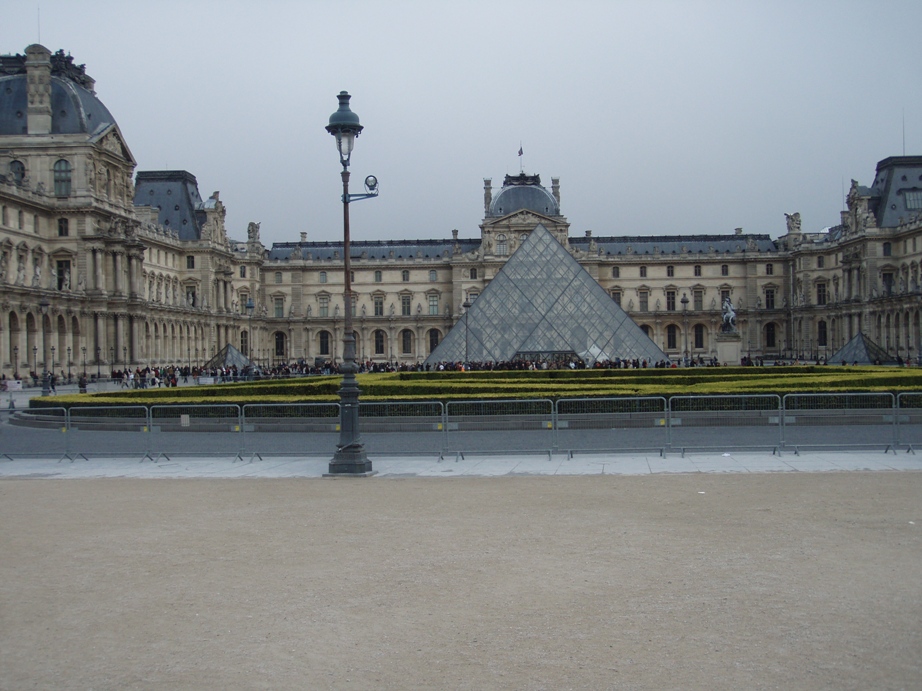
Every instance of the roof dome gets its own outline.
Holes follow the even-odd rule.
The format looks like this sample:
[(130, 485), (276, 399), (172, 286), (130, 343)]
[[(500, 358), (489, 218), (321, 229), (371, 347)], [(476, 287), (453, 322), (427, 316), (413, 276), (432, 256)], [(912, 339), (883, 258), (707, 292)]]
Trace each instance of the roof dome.
[(540, 184), (540, 175), (527, 175), (523, 173), (516, 176), (506, 175), (504, 181), (502, 189), (492, 200), (490, 207), (490, 215), (496, 217), (505, 216), (523, 209), (529, 210), (547, 216), (560, 216), (559, 204), (552, 194)]
[(51, 54), (41, 46), (30, 46), (27, 50), (27, 55), (0, 55), (0, 135), (17, 135), (28, 134), (28, 91), (27, 58), (33, 53), (44, 51), (49, 55), (51, 67), (50, 86), (51, 134), (84, 134), (92, 136), (115, 124), (115, 120), (104, 104), (97, 98), (94, 89), (95, 81), (86, 74), (84, 65), (75, 65), (72, 58), (61, 51)]

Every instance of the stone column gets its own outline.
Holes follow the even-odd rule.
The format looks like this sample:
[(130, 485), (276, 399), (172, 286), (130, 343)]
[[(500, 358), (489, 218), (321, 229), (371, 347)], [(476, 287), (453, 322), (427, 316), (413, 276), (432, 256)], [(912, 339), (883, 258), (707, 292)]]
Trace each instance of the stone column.
[(122, 294), (122, 252), (115, 251), (113, 254), (113, 265), (114, 269), (113, 286), (114, 294), (118, 295)]

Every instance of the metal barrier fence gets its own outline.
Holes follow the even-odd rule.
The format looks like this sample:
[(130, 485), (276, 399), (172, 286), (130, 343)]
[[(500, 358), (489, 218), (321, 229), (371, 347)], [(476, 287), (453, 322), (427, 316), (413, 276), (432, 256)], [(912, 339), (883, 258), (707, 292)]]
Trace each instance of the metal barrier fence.
[(554, 402), (548, 399), (531, 399), (525, 400), (470, 401), (450, 402), (445, 407), (446, 430), (445, 451), (449, 453), (467, 453), (550, 452), (557, 447)]
[(783, 397), (784, 418), (783, 422), (784, 446), (796, 449), (803, 448), (882, 447), (886, 450), (895, 447), (897, 438), (895, 400), (891, 393), (819, 393), (815, 394), (788, 394)]
[(242, 407), (242, 431), (239, 456), (249, 459), (271, 455), (331, 455), (338, 439), (340, 407), (338, 403), (302, 403), (298, 404), (247, 404)]
[(917, 446), (922, 446), (922, 393), (901, 393), (897, 395), (896, 426), (896, 446), (907, 446), (910, 451)]
[[(151, 453), (155, 459), (161, 456), (213, 455), (238, 457), (240, 452), (242, 424), (240, 406), (224, 404), (220, 405), (156, 405), (150, 407), (151, 443)], [(187, 437), (189, 433), (196, 433), (197, 438), (193, 445)]]
[(678, 396), (670, 398), (669, 410), (670, 449), (683, 451), (734, 448), (769, 448), (779, 452), (782, 445), (781, 418), (781, 398), (775, 394), (758, 395)]
[[(626, 452), (650, 450), (680, 452), (766, 448), (776, 450), (810, 448), (904, 448), (909, 451), (922, 444), (922, 391), (895, 395), (887, 393), (700, 396), (615, 398), (541, 399), (492, 401), (360, 403), (361, 436), (370, 455), (432, 455), (482, 453)], [(253, 459), (265, 456), (332, 456), (339, 438), (339, 405), (334, 402), (293, 404), (109, 406), (76, 406), (69, 408), (0, 409), (0, 458), (30, 457), (135, 456), (140, 459), (203, 455)]]
[(590, 451), (603, 452), (658, 449), (662, 455), (669, 446), (669, 434), (667, 400), (662, 397), (637, 397), (633, 398), (602, 398), (559, 399), (556, 403), (557, 449), (569, 452)]

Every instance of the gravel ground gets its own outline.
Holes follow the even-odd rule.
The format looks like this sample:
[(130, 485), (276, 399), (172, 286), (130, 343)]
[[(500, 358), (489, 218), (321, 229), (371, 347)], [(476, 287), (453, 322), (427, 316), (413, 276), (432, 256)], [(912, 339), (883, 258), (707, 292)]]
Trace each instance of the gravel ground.
[(922, 677), (922, 472), (853, 473), (329, 480), (0, 479), (0, 688), (159, 689), (497, 689), (919, 689)]

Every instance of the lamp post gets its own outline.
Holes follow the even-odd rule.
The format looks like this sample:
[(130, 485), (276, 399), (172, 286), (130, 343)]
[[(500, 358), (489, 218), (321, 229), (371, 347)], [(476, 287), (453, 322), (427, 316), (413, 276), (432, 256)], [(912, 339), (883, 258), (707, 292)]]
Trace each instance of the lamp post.
[(43, 367), (42, 378), (42, 396), (49, 396), (51, 392), (50, 387), (50, 379), (47, 367), (46, 340), (45, 321), (50, 305), (46, 298), (42, 298), (39, 304), (42, 316)]
[(71, 367), (72, 349), (69, 345), (67, 348), (67, 378), (69, 383), (71, 379)]
[(33, 366), (32, 370), (35, 375), (37, 376), (37, 352), (38, 348), (34, 345), (32, 351), (33, 349)]
[(83, 359), (83, 376), (85, 379), (86, 375), (86, 345), (81, 347)]
[(683, 314), (684, 352), (684, 364), (687, 368), (688, 362), (689, 353), (688, 344), (688, 318), (687, 309), (689, 301), (687, 295), (684, 291), (680, 301), (682, 305)]
[(252, 297), (248, 297), (248, 299), (245, 308), (248, 318), (248, 334), (246, 350), (245, 354), (252, 364), (253, 360), (252, 356), (253, 350), (253, 322), (252, 318), (255, 308), (255, 304), (252, 299)]
[(100, 369), (101, 347), (96, 345), (96, 351), (97, 373), (97, 383), (99, 382), (101, 375)]
[(461, 305), (464, 310), (465, 328), (465, 368), (468, 368), (469, 357), (468, 318), (469, 309), (471, 308), (472, 304), (469, 298)]
[(18, 374), (18, 358), (19, 346), (15, 345), (13, 348), (14, 360), (14, 366), (13, 373), (14, 379), (19, 379)]
[(127, 366), (128, 363), (127, 358), (127, 346), (123, 346), (123, 364)]
[(351, 278), (349, 207), (351, 201), (377, 196), (377, 179), (373, 176), (368, 176), (365, 181), (366, 194), (349, 195), (350, 174), (348, 168), (355, 140), (363, 129), (358, 116), (349, 108), (350, 94), (342, 90), (338, 96), (339, 108), (330, 118), (325, 130), (334, 136), (342, 167), (344, 236), (343, 254), (344, 262), (344, 302), (345, 312), (343, 340), (343, 363), (341, 367), (343, 378), (340, 390), (340, 440), (333, 458), (329, 464), (329, 475), (366, 476), (372, 474), (372, 463), (367, 457), (359, 432), (359, 400), (360, 390), (356, 382), (355, 341), (353, 326)]

